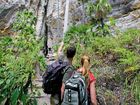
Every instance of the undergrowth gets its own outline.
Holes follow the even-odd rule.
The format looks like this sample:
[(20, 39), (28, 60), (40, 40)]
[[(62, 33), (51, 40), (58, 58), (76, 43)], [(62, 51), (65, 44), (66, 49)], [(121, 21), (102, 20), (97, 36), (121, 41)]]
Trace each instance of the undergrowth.
[(20, 105), (18, 104), (27, 105), (36, 105), (37, 103), (37, 101), (35, 100), (33, 92), (29, 93), (28, 94), (29, 87), (31, 91), (32, 89), (32, 80), (35, 74), (35, 68), (37, 64), (39, 64), (41, 69), (43, 69), (45, 64), (44, 61), (43, 56), (41, 56), (40, 57), (39, 52), (43, 45), (40, 40), (36, 39), (35, 34), (35, 22), (36, 18), (33, 15), (33, 13), (27, 10), (25, 10), (23, 11), (18, 13), (16, 18), (13, 24), (13, 32), (14, 30), (17, 34), (15, 36), (9, 37), (11, 36), (1, 37), (0, 40), (0, 88), (0, 104), (9, 105)]
[[(117, 75), (119, 75), (115, 77), (123, 79), (117, 80), (119, 82), (124, 81), (128, 81), (123, 83), (123, 87), (124, 91), (123, 92), (127, 98), (124, 100), (125, 104), (126, 104), (132, 100), (127, 101), (128, 96), (125, 93), (126, 90), (130, 90), (130, 95), (134, 98), (133, 102), (137, 105), (139, 104), (140, 100), (139, 84), (140, 78), (139, 79), (140, 63), (140, 30), (132, 29), (128, 29), (128, 30), (124, 32), (119, 32), (119, 30), (115, 36), (105, 35), (107, 36), (100, 36), (91, 29), (93, 29), (92, 27), (94, 26), (86, 24), (88, 25), (85, 25), (73, 26), (66, 32), (64, 43), (65, 41), (65, 47), (70, 46), (68, 45), (73, 44), (76, 46), (77, 50), (76, 56), (75, 56), (73, 64), (77, 67), (81, 66), (80, 65), (80, 60), (82, 55), (84, 54), (88, 54), (91, 58), (91, 63), (92, 67), (96, 68), (103, 67), (101, 68), (110, 67), (115, 67), (119, 70)], [(119, 73), (121, 73), (126, 76), (122, 77), (120, 76), (123, 76)], [(98, 74), (96, 74), (98, 79), (99, 78), (101, 77), (98, 77)]]

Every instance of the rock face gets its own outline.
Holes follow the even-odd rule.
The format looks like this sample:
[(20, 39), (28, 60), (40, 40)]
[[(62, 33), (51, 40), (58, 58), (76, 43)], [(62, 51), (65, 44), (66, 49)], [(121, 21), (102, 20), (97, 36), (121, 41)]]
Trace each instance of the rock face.
[(25, 8), (25, 4), (24, 6), (23, 3), (17, 3), (5, 2), (1, 2), (0, 5), (0, 29), (2, 29), (6, 27), (9, 27), (13, 20), (15, 16), (15, 14), (17, 11), (22, 9)]
[(12, 24), (14, 20), (17, 12), (23, 10), (23, 9), (27, 9), (27, 8), (31, 10), (38, 19), (38, 14), (40, 14), (40, 7), (43, 5), (40, 5), (41, 0), (4, 0), (0, 1), (0, 34), (4, 33), (1, 31), (5, 31), (6, 28), (6, 30), (11, 28), (9, 28), (11, 24), (11, 22)]
[(120, 28), (121, 30), (125, 30), (129, 28), (135, 28), (140, 29), (140, 9), (136, 10), (135, 10), (127, 14), (123, 17), (119, 17), (121, 18), (117, 19), (116, 26)]
[[(48, 24), (49, 28), (49, 32), (51, 33), (49, 37), (52, 37), (49, 39), (53, 38), (54, 40), (55, 41), (51, 40), (47, 43), (56, 44), (58, 41), (58, 39), (62, 38), (63, 34), (64, 26), (64, 22), (65, 8), (66, 4), (65, 0), (59, 0), (59, 4), (57, 0), (50, 0), (49, 2), (47, 18), (46, 20)], [(80, 4), (79, 3), (77, 0), (68, 0), (70, 1), (69, 4), (69, 13), (68, 26), (69, 26), (73, 24), (81, 24), (83, 21), (83, 16), (82, 18), (83, 14), (82, 5)]]
[[(114, 17), (116, 20), (116, 25), (119, 29), (124, 30), (125, 30), (129, 28), (136, 28), (140, 29), (140, 0), (109, 0), (112, 6), (112, 12), (108, 15)], [(40, 4), (39, 1), (41, 0), (4, 0), (0, 1), (0, 30), (10, 26), (15, 16), (15, 13), (18, 11), (23, 9), (27, 7), (27, 6), (34, 11), (35, 11), (35, 15), (38, 16), (39, 4)], [(61, 37), (62, 37), (63, 33), (64, 24), (64, 20), (65, 8), (66, 4), (65, 0), (49, 0), (48, 10), (47, 11), (47, 15), (45, 19), (49, 28), (49, 38), (52, 39), (57, 39)], [(89, 17), (88, 18), (87, 14), (84, 20), (84, 14), (83, 7), (82, 3), (78, 2), (78, 0), (70, 0), (69, 15), (69, 26), (74, 24), (74, 25), (83, 23), (88, 21)], [(92, 0), (94, 1), (96, 0)]]
[(110, 15), (114, 17), (116, 20), (116, 25), (119, 29), (124, 30), (131, 28), (135, 28), (140, 29), (140, 0), (110, 0), (110, 2), (112, 5), (113, 9)]
[[(114, 17), (116, 21), (116, 25), (119, 29), (124, 30), (128, 29), (129, 28), (135, 28), (140, 29), (140, 9), (140, 0), (109, 0), (112, 6), (112, 12), (108, 15)], [(53, 33), (54, 37), (58, 35), (58, 29), (59, 31), (60, 38), (63, 33), (64, 15), (65, 5), (65, 1), (63, 0), (59, 0), (61, 3), (59, 3), (59, 5), (61, 4), (61, 8), (59, 7), (59, 20), (58, 17), (58, 10), (57, 12), (58, 5), (57, 6), (58, 2), (57, 1), (51, 0), (50, 5), (51, 9), (48, 10), (52, 12), (48, 14), (49, 23), (48, 23), (50, 27), (51, 32)], [(85, 20), (84, 20), (83, 16), (83, 12), (82, 3), (81, 3), (76, 0), (70, 0), (69, 15), (69, 25), (76, 24), (80, 24), (84, 21), (88, 21), (88, 16), (86, 16)], [(94, 1), (96, 0), (92, 0)]]

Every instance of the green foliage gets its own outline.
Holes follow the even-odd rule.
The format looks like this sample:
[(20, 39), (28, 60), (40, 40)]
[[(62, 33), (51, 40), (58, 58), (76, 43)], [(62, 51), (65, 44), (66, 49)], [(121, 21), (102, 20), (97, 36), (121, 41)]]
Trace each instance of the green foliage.
[(16, 33), (17, 31), (17, 35), (12, 37), (6, 36), (8, 37), (1, 37), (0, 40), (0, 75), (1, 73), (0, 78), (0, 104), (7, 102), (8, 103), (11, 105), (16, 105), (20, 104), (27, 105), (33, 105), (35, 102), (36, 101), (32, 98), (30, 98), (34, 95), (31, 93), (27, 93), (28, 88), (29, 86), (26, 87), (28, 80), (29, 82), (30, 88), (32, 83), (31, 81), (32, 77), (30, 79), (29, 77), (35, 74), (35, 65), (39, 63), (41, 67), (41, 69), (43, 69), (45, 63), (42, 56), (39, 55), (39, 52), (42, 46), (42, 43), (39, 42), (42, 40), (37, 40), (35, 37), (35, 19), (36, 19), (32, 13), (27, 10), (21, 12), (19, 12), (15, 21), (14, 20), (13, 29)]
[[(80, 60), (81, 53), (84, 53), (91, 54), (89, 55), (94, 57), (92, 59), (96, 60), (96, 62), (102, 62), (102, 65), (104, 62), (106, 66), (106, 60), (111, 60), (108, 62), (112, 63), (117, 63), (118, 67), (119, 65), (123, 65), (124, 68), (121, 68), (125, 71), (137, 70), (140, 68), (139, 64), (140, 56), (138, 52), (139, 46), (136, 47), (137, 43), (136, 39), (137, 40), (139, 36), (139, 30), (129, 30), (123, 33), (121, 33), (117, 36), (113, 37), (109, 36), (103, 37), (96, 36), (96, 34), (95, 33), (91, 31), (92, 27), (91, 25), (83, 25), (79, 26), (74, 26), (69, 29), (65, 36), (65, 45), (67, 46), (71, 43), (77, 44), (76, 45), (78, 50), (77, 53), (76, 60), (75, 62)], [(109, 57), (111, 57), (110, 59), (106, 59)], [(112, 60), (116, 60), (113, 62), (112, 61)]]
[(106, 18), (108, 13), (112, 10), (110, 9), (112, 9), (110, 4), (108, 0), (97, 0), (96, 2), (90, 1), (88, 2), (86, 12), (87, 10), (88, 15), (92, 18), (92, 24), (93, 24), (97, 27), (93, 27), (93, 32), (94, 32), (99, 36), (106, 36), (110, 34), (110, 28), (109, 30), (110, 25), (113, 25), (114, 24), (112, 20), (114, 19), (110, 19), (110, 23), (112, 24), (108, 25), (104, 23), (104, 18)]
[[(72, 26), (71, 26), (66, 34), (64, 39), (65, 47), (66, 49), (68, 45), (69, 47), (69, 44), (74, 44), (77, 48), (78, 49), (77, 52), (78, 56), (77, 54), (76, 59), (82, 58), (81, 57), (81, 53), (79, 52), (84, 52), (86, 49), (83, 48), (85, 47), (87, 48), (87, 45), (90, 45), (93, 37), (90, 37), (91, 34), (93, 36), (94, 33), (91, 32), (91, 28), (92, 26), (87, 24), (87, 25)], [(79, 66), (79, 62), (78, 64), (75, 66)], [(88, 48), (90, 48), (89, 46)]]
[[(138, 72), (137, 71), (138, 74), (134, 74), (136, 75), (132, 77), (134, 78), (130, 80), (130, 77), (131, 79), (133, 74), (129, 74), (131, 75), (127, 77), (124, 84), (124, 88), (123, 93), (126, 97), (125, 103), (130, 104), (131, 103), (132, 104), (139, 105), (140, 99), (140, 90), (139, 92), (140, 88), (140, 77)], [(131, 81), (131, 85), (130, 83)]]
[(112, 17), (110, 17), (109, 20), (111, 26), (114, 26), (116, 22), (114, 18)]
[[(109, 44), (111, 42), (105, 40), (109, 40), (111, 38), (107, 37), (102, 38), (98, 37), (95, 36), (99, 36), (94, 32), (92, 32), (93, 30), (92, 25), (90, 25), (86, 24), (88, 25), (84, 25), (74, 26), (70, 27), (68, 31), (65, 36), (64, 40), (65, 44), (65, 47), (69, 46), (69, 44), (74, 44), (76, 45), (78, 50), (77, 51), (76, 61), (79, 60), (79, 57), (80, 59), (82, 54), (80, 53), (83, 52), (87, 54), (91, 54), (93, 51), (98, 50), (102, 50), (102, 53), (104, 49), (105, 51), (108, 46), (103, 46), (102, 44), (107, 44), (109, 45)], [(79, 66), (79, 63), (76, 65)], [(110, 45), (111, 46), (112, 46), (114, 45)], [(99, 62), (98, 60), (97, 62)]]
[(135, 78), (132, 84), (131, 89), (132, 93), (134, 94), (134, 98), (136, 103), (139, 104), (140, 100), (140, 78), (139, 73)]
[(81, 43), (85, 43), (83, 42), (82, 41), (82, 40), (88, 38), (87, 35), (88, 29), (92, 28), (91, 27), (90, 25), (81, 25), (77, 26), (71, 26), (66, 34), (67, 38), (66, 36), (64, 40), (66, 44), (67, 42), (68, 44), (70, 38), (72, 42), (70, 43), (80, 42)]
[(112, 24), (112, 27), (115, 23), (116, 22), (112, 19), (114, 18), (110, 18), (110, 25), (105, 24), (104, 22), (104, 18), (106, 18), (107, 14), (112, 10), (111, 6), (108, 0), (99, 0), (95, 1), (89, 0), (77, 0), (83, 3), (83, 7), (85, 2), (86, 4), (87, 2), (86, 8), (87, 14), (90, 16), (91, 20), (91, 24), (95, 26), (91, 28), (93, 29), (91, 31), (95, 33), (96, 35), (101, 36), (105, 36), (110, 35), (110, 29), (109, 29)]
[[(116, 82), (117, 80), (117, 83), (122, 83), (125, 79), (126, 83), (125, 81), (122, 86), (124, 90), (122, 91), (125, 98), (124, 103), (129, 103), (132, 99), (132, 104), (134, 104), (138, 105), (140, 101), (140, 94), (139, 90), (140, 82), (139, 74), (140, 66), (140, 52), (139, 54), (140, 48), (140, 30), (138, 30), (130, 29), (125, 32), (121, 33), (117, 33), (117, 35), (113, 37), (114, 36), (109, 36), (99, 37), (96, 33), (92, 31), (92, 26), (90, 25), (82, 25), (80, 26), (74, 26), (69, 29), (65, 36), (65, 46), (69, 46), (69, 44), (73, 43), (76, 45), (77, 49), (76, 55), (73, 62), (75, 66), (79, 67), (80, 65), (80, 60), (82, 55), (84, 54), (88, 54), (91, 58), (91, 63), (94, 68), (107, 67), (114, 67), (118, 69), (119, 70), (116, 76), (113, 77)], [(93, 71), (97, 78), (99, 75), (99, 73), (96, 74), (94, 69)], [(122, 77), (121, 73), (126, 74), (130, 74), (123, 77)], [(131, 100), (127, 100), (127, 99), (129, 99)], [(107, 96), (110, 97), (112, 96)]]
[(96, 3), (90, 2), (88, 2), (87, 11), (87, 12), (90, 16), (95, 18), (96, 19), (100, 19), (106, 17), (106, 16), (111, 10), (111, 6), (109, 2), (107, 1), (109, 0), (97, 0)]
[(140, 55), (139, 55), (134, 52), (132, 52), (124, 48), (117, 48), (116, 47), (115, 52), (119, 54), (120, 57), (119, 62), (120, 64), (125, 65), (125, 72), (128, 71), (138, 70), (140, 67), (139, 65)]
[(92, 29), (94, 33), (97, 33), (94, 35), (99, 36), (110, 36), (111, 34), (110, 29), (110, 25), (104, 24), (103, 28), (101, 25), (97, 25), (96, 27), (92, 27), (94, 28)]

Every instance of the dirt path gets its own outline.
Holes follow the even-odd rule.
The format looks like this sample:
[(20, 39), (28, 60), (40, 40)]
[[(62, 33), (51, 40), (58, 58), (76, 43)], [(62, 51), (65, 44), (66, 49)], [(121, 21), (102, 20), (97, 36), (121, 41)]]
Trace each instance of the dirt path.
[(35, 85), (35, 90), (38, 92), (39, 96), (36, 96), (37, 101), (38, 105), (50, 105), (50, 95), (44, 93), (42, 87), (42, 79), (35, 79), (33, 82), (34, 87)]
[[(33, 84), (35, 88), (34, 88), (36, 92), (37, 90), (37, 93), (40, 94), (36, 96), (37, 101), (38, 105), (51, 105), (50, 102), (50, 95), (44, 93), (42, 87), (42, 75), (38, 75), (36, 79), (33, 80)], [(54, 62), (54, 57), (52, 53), (48, 54), (48, 55), (46, 59), (47, 64), (50, 64)]]

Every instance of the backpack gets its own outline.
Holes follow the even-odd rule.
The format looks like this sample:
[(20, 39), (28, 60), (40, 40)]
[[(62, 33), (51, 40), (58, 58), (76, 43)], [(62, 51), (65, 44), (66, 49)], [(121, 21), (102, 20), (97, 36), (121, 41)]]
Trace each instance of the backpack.
[(59, 61), (56, 61), (50, 65), (48, 65), (47, 69), (43, 75), (42, 78), (43, 76), (43, 82), (42, 86), (44, 93), (51, 94), (53, 94), (60, 93), (62, 82), (62, 80), (64, 73), (63, 71), (66, 66), (68, 66), (68, 62), (65, 62), (61, 60), (57, 60)]
[(85, 77), (81, 75), (83, 74), (76, 72), (74, 72), (70, 79), (67, 80), (65, 84), (65, 87), (63, 100), (61, 105), (88, 105), (88, 95), (85, 81)]

